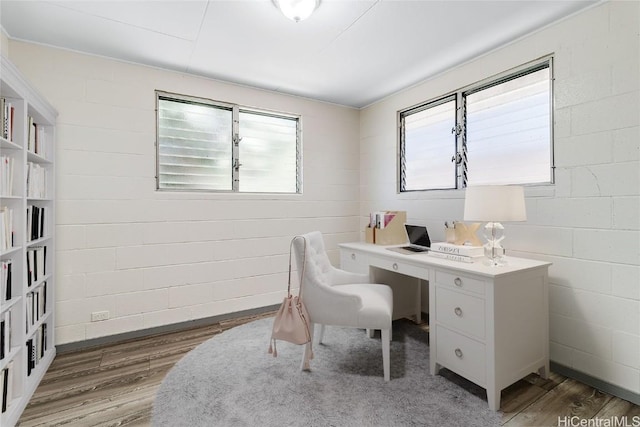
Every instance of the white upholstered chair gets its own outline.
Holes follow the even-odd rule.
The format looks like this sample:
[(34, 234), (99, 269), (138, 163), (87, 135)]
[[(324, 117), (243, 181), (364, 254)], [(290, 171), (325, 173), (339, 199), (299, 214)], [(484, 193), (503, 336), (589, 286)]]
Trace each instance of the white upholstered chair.
[[(301, 236), (294, 241), (294, 249), (299, 275), (304, 269), (304, 277), (300, 278), (303, 289), (302, 298), (310, 318), (310, 332), (313, 341), (315, 323), (320, 325), (319, 342), (323, 341), (324, 325), (331, 325), (366, 329), (370, 336), (373, 336), (373, 330), (381, 329), (384, 381), (390, 381), (390, 346), (392, 322), (393, 296), (391, 287), (381, 284), (370, 284), (369, 275), (352, 273), (333, 267), (326, 254), (322, 234), (316, 231)], [(303, 357), (303, 370), (305, 357), (310, 349), (306, 344)], [(303, 259), (306, 267), (302, 269)]]

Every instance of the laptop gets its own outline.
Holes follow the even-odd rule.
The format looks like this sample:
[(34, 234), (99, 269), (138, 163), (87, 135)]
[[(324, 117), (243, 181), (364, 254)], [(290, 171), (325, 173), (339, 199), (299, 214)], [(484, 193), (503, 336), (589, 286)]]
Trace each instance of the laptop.
[(427, 229), (425, 226), (421, 226), (405, 224), (405, 228), (409, 241), (409, 245), (395, 248), (388, 248), (391, 250), (395, 250), (402, 253), (415, 253), (426, 252), (430, 250), (430, 244), (431, 244)]

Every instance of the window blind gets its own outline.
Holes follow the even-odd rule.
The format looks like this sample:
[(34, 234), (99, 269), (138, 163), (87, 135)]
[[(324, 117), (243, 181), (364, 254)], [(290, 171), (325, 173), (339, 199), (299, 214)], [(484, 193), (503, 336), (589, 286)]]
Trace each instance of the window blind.
[(158, 158), (159, 188), (172, 189), (213, 190), (232, 190), (232, 109), (181, 101), (160, 97), (158, 101)]
[(549, 76), (549, 67), (536, 71), (466, 95), (466, 136), (468, 163), (468, 185), (541, 183), (551, 181), (550, 106), (551, 82)]
[(408, 111), (402, 116), (403, 140), (402, 146), (403, 156), (401, 191), (421, 190), (426, 188), (435, 189), (455, 188), (455, 165), (450, 161), (456, 150), (455, 136), (450, 130), (455, 127), (456, 109), (455, 97), (447, 101), (416, 111)]
[(239, 157), (240, 161), (239, 174), (239, 190), (243, 192), (255, 192), (294, 193), (298, 191), (297, 172), (297, 126), (298, 122), (296, 118), (280, 117), (242, 110), (239, 114), (239, 134), (241, 138), (239, 145)]

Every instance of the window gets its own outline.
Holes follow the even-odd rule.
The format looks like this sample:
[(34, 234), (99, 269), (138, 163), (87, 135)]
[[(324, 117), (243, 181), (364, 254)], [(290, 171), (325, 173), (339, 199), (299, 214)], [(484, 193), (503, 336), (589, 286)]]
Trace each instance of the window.
[(241, 106), (156, 91), (157, 103), (157, 188), (163, 190), (201, 190), (227, 192), (241, 192), (298, 193), (300, 188), (299, 170), (300, 154), (299, 116), (295, 116), (246, 108)]
[(451, 158), (456, 154), (455, 137), (450, 130), (455, 127), (456, 109), (456, 97), (450, 97), (401, 113), (401, 133), (403, 166), (401, 176), (402, 187), (404, 191), (420, 190), (425, 188), (436, 189), (455, 188), (456, 175), (451, 166)]
[(408, 191), (463, 188), (469, 185), (494, 184), (532, 184), (553, 182), (552, 139), (552, 96), (551, 59), (547, 58), (496, 78), (476, 84), (440, 99), (422, 104), (399, 112), (400, 144), (400, 192)]

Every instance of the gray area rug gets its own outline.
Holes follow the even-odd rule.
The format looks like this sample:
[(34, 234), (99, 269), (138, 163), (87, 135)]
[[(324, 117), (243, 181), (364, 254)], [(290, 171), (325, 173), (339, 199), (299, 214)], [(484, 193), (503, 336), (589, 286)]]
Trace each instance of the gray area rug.
[(429, 369), (428, 334), (409, 321), (395, 321), (391, 346), (391, 382), (384, 383), (380, 336), (370, 339), (363, 330), (327, 326), (323, 345), (314, 346), (315, 357), (311, 362), (311, 372), (299, 371), (302, 347), (278, 341), (278, 358), (267, 354), (273, 318), (266, 318), (233, 328), (206, 341), (190, 352), (174, 366), (163, 381), (154, 401), (152, 424), (156, 427), (205, 426), (451, 426), (499, 426), (501, 414), (489, 410), (486, 401), (441, 376), (430, 376)]

